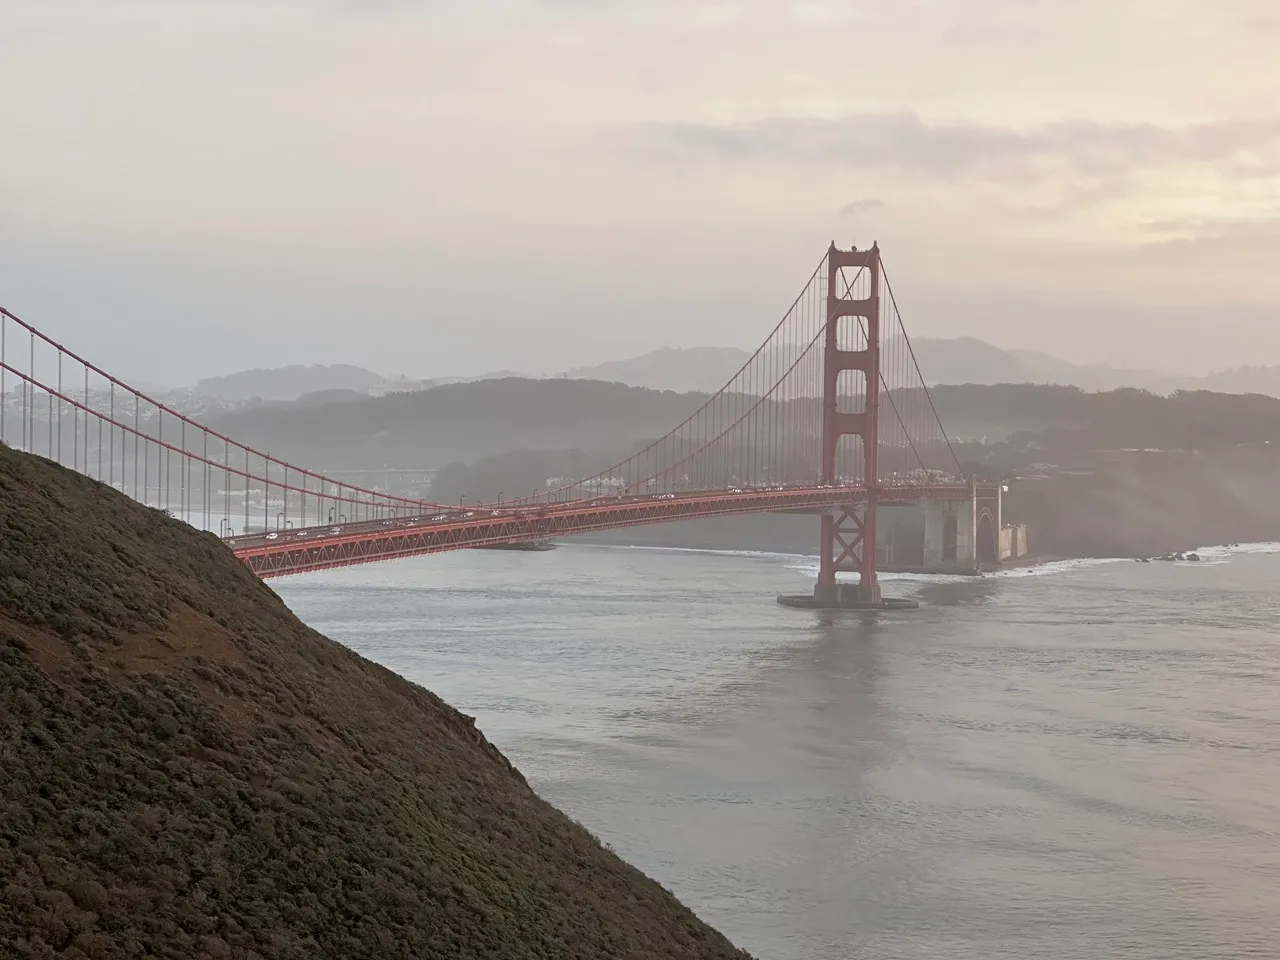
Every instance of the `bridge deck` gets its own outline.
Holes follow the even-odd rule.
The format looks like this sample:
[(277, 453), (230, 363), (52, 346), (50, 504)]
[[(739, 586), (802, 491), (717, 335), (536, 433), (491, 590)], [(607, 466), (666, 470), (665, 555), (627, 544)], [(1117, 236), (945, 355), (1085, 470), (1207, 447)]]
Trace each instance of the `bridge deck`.
[[(459, 508), (430, 516), (321, 526), (228, 538), (232, 551), (264, 578), (506, 542), (538, 540), (645, 524), (714, 517), (779, 512), (817, 512), (866, 501), (868, 491), (864, 485), (744, 491), (740, 493), (711, 491), (639, 497), (612, 497), (519, 507), (512, 506)], [(899, 484), (879, 487), (877, 502), (886, 505), (902, 505), (927, 500), (967, 500), (973, 493), (967, 484)]]

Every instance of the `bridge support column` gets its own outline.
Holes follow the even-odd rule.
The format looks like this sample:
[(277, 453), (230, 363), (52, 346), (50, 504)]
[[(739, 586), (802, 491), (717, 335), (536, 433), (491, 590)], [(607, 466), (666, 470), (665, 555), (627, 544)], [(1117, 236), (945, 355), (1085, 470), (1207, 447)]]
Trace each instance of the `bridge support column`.
[[(881, 265), (878, 244), (865, 251), (837, 249), (833, 242), (827, 256), (827, 300), (824, 339), (821, 485), (834, 486), (842, 483), (838, 469), (838, 454), (841, 437), (856, 436), (861, 440), (862, 477), (865, 484), (864, 498), (859, 504), (822, 516), (819, 577), (812, 596), (778, 597), (780, 603), (791, 606), (845, 609), (876, 609), (917, 606), (913, 601), (883, 600), (877, 577), (877, 549), (878, 441), (880, 376)], [(847, 371), (861, 372), (862, 410), (845, 410), (840, 407), (840, 374)], [(840, 336), (841, 322), (861, 322), (866, 337)], [(855, 299), (848, 296), (858, 279), (865, 275), (867, 296)], [(837, 572), (858, 572), (857, 582), (837, 582)]]
[(927, 571), (948, 572), (968, 572), (977, 569), (978, 560), (976, 547), (977, 529), (977, 506), (974, 498), (963, 500), (925, 501), (923, 568)]
[[(874, 505), (860, 507), (852, 506), (833, 514), (822, 514), (821, 519), (821, 547), (819, 577), (814, 589), (814, 597), (827, 602), (852, 602), (878, 604), (882, 599), (879, 584), (874, 575)], [(860, 576), (858, 582), (838, 582), (835, 575), (840, 572), (856, 572)], [(863, 557), (870, 553), (872, 574), (869, 579), (864, 576), (865, 565)]]

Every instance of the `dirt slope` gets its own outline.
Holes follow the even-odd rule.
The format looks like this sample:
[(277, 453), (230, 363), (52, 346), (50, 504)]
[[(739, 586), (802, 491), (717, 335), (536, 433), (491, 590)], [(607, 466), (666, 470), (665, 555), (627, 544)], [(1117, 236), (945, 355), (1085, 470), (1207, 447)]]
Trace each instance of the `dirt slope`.
[(469, 720), (433, 695), (305, 627), (216, 541), (59, 467), (0, 447), (0, 957), (337, 958), (745, 958), (655, 883), (608, 852), (582, 828), (540, 799)]

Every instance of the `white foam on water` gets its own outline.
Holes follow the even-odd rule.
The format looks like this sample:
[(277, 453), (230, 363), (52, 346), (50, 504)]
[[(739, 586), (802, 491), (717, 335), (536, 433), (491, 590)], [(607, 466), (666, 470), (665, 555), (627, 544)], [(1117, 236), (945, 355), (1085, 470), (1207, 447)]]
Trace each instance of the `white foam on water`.
[(1206, 561), (1222, 561), (1236, 555), (1266, 555), (1280, 553), (1280, 542), (1258, 542), (1229, 545), (1222, 545), (1202, 547), (1192, 551)]
[[(1220, 545), (1201, 547), (1184, 552), (1184, 557), (1193, 553), (1200, 557), (1200, 562), (1174, 562), (1177, 567), (1196, 567), (1226, 565), (1232, 562), (1233, 558), (1240, 556), (1280, 554), (1280, 542), (1252, 542), (1229, 545)], [(1166, 562), (1153, 557), (1151, 562)]]
[(810, 558), (803, 554), (753, 550), (738, 550), (707, 548), (694, 548), (654, 545), (579, 543), (572, 543), (573, 548), (590, 548), (616, 550), (632, 550), (654, 552), (683, 553), (762, 559), (797, 560), (812, 559), (816, 565), (816, 558)]
[[(905, 573), (880, 572), (878, 578), (883, 581), (898, 581), (928, 583), (968, 583), (983, 579), (1008, 579), (1050, 576), (1119, 563), (1134, 563), (1133, 558), (1078, 558), (1032, 564), (985, 573), (981, 577), (951, 574)], [(1234, 556), (1280, 554), (1280, 542), (1257, 542), (1199, 548), (1192, 551), (1202, 558), (1200, 563), (1175, 563), (1180, 567), (1214, 566), (1229, 563)], [(816, 577), (819, 569), (818, 557), (804, 557), (801, 562), (788, 564), (786, 568)], [(852, 579), (856, 576), (849, 573), (848, 578)]]
[(1037, 576), (1049, 576), (1078, 570), (1124, 562), (1133, 562), (1122, 558), (1080, 558), (1066, 560), (1052, 561), (1038, 564), (999, 570), (985, 575), (998, 579)]
[[(1096, 566), (1125, 562), (1118, 558), (1087, 558), (1048, 562), (985, 573), (980, 576), (958, 574), (903, 572), (880, 572), (877, 578), (883, 581), (894, 581), (928, 583), (969, 583), (984, 579), (1000, 579), (1039, 576), (1048, 576)], [(802, 563), (790, 564), (786, 568), (816, 576), (819, 569), (818, 557), (807, 557)]]
[[(925, 584), (971, 583), (983, 579), (1014, 579), (1051, 576), (1120, 563), (1134, 563), (1133, 558), (1076, 558), (1036, 563), (984, 573), (980, 576), (942, 573), (879, 572), (880, 581)], [(570, 541), (564, 545), (579, 549), (628, 550), (663, 553), (680, 553), (766, 560), (784, 561), (784, 568), (816, 578), (819, 571), (819, 558), (815, 555), (759, 550), (741, 550), (650, 545), (586, 543)], [(1259, 542), (1198, 548), (1193, 551), (1202, 558), (1200, 563), (1177, 563), (1179, 567), (1213, 566), (1231, 562), (1232, 556), (1280, 554), (1280, 542)], [(856, 574), (845, 574), (840, 579), (856, 579)]]
[[(965, 583), (977, 581), (980, 577), (963, 575), (898, 572), (879, 572), (877, 576), (879, 580), (884, 581), (927, 583)], [(786, 569), (799, 572), (815, 578), (819, 572), (819, 559), (815, 557), (805, 557), (800, 562), (787, 564)], [(837, 576), (841, 580), (856, 580), (856, 575), (851, 573)]]

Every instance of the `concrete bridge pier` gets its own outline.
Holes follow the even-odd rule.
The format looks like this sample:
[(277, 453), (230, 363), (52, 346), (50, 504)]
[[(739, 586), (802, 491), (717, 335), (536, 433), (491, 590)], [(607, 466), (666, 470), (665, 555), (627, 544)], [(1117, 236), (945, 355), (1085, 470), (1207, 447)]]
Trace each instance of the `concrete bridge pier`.
[[(913, 609), (919, 606), (916, 601), (883, 597), (876, 573), (875, 500), (872, 494), (865, 503), (825, 512), (821, 516), (821, 548), (819, 577), (811, 595), (784, 595), (778, 597), (778, 602), (787, 606), (811, 609), (871, 611), (880, 610)], [(855, 573), (857, 581), (837, 580), (837, 573)]]
[(929, 569), (948, 569), (953, 568), (977, 571), (978, 567), (977, 543), (978, 533), (977, 513), (973, 500), (956, 501), (926, 501), (924, 505), (924, 568)]
[(879, 583), (865, 585), (860, 582), (838, 581), (830, 584), (819, 583), (814, 585), (813, 596), (819, 604), (841, 607), (850, 607), (857, 608), (863, 606), (874, 608), (881, 607), (883, 600)]
[(975, 481), (970, 481), (970, 496), (964, 499), (928, 501), (924, 503), (923, 565), (926, 570), (949, 572), (979, 572), (985, 567), (998, 564), (1007, 557), (1001, 549), (1003, 526), (1002, 485), (997, 483), (981, 494)]
[(968, 496), (958, 495), (949, 499), (921, 501), (913, 505), (898, 507), (889, 522), (886, 540), (879, 545), (882, 569), (894, 572), (945, 574), (978, 574), (1011, 563), (1021, 562), (1028, 554), (1028, 535), (1026, 524), (1006, 524), (1004, 520), (1001, 484), (972, 485)]

